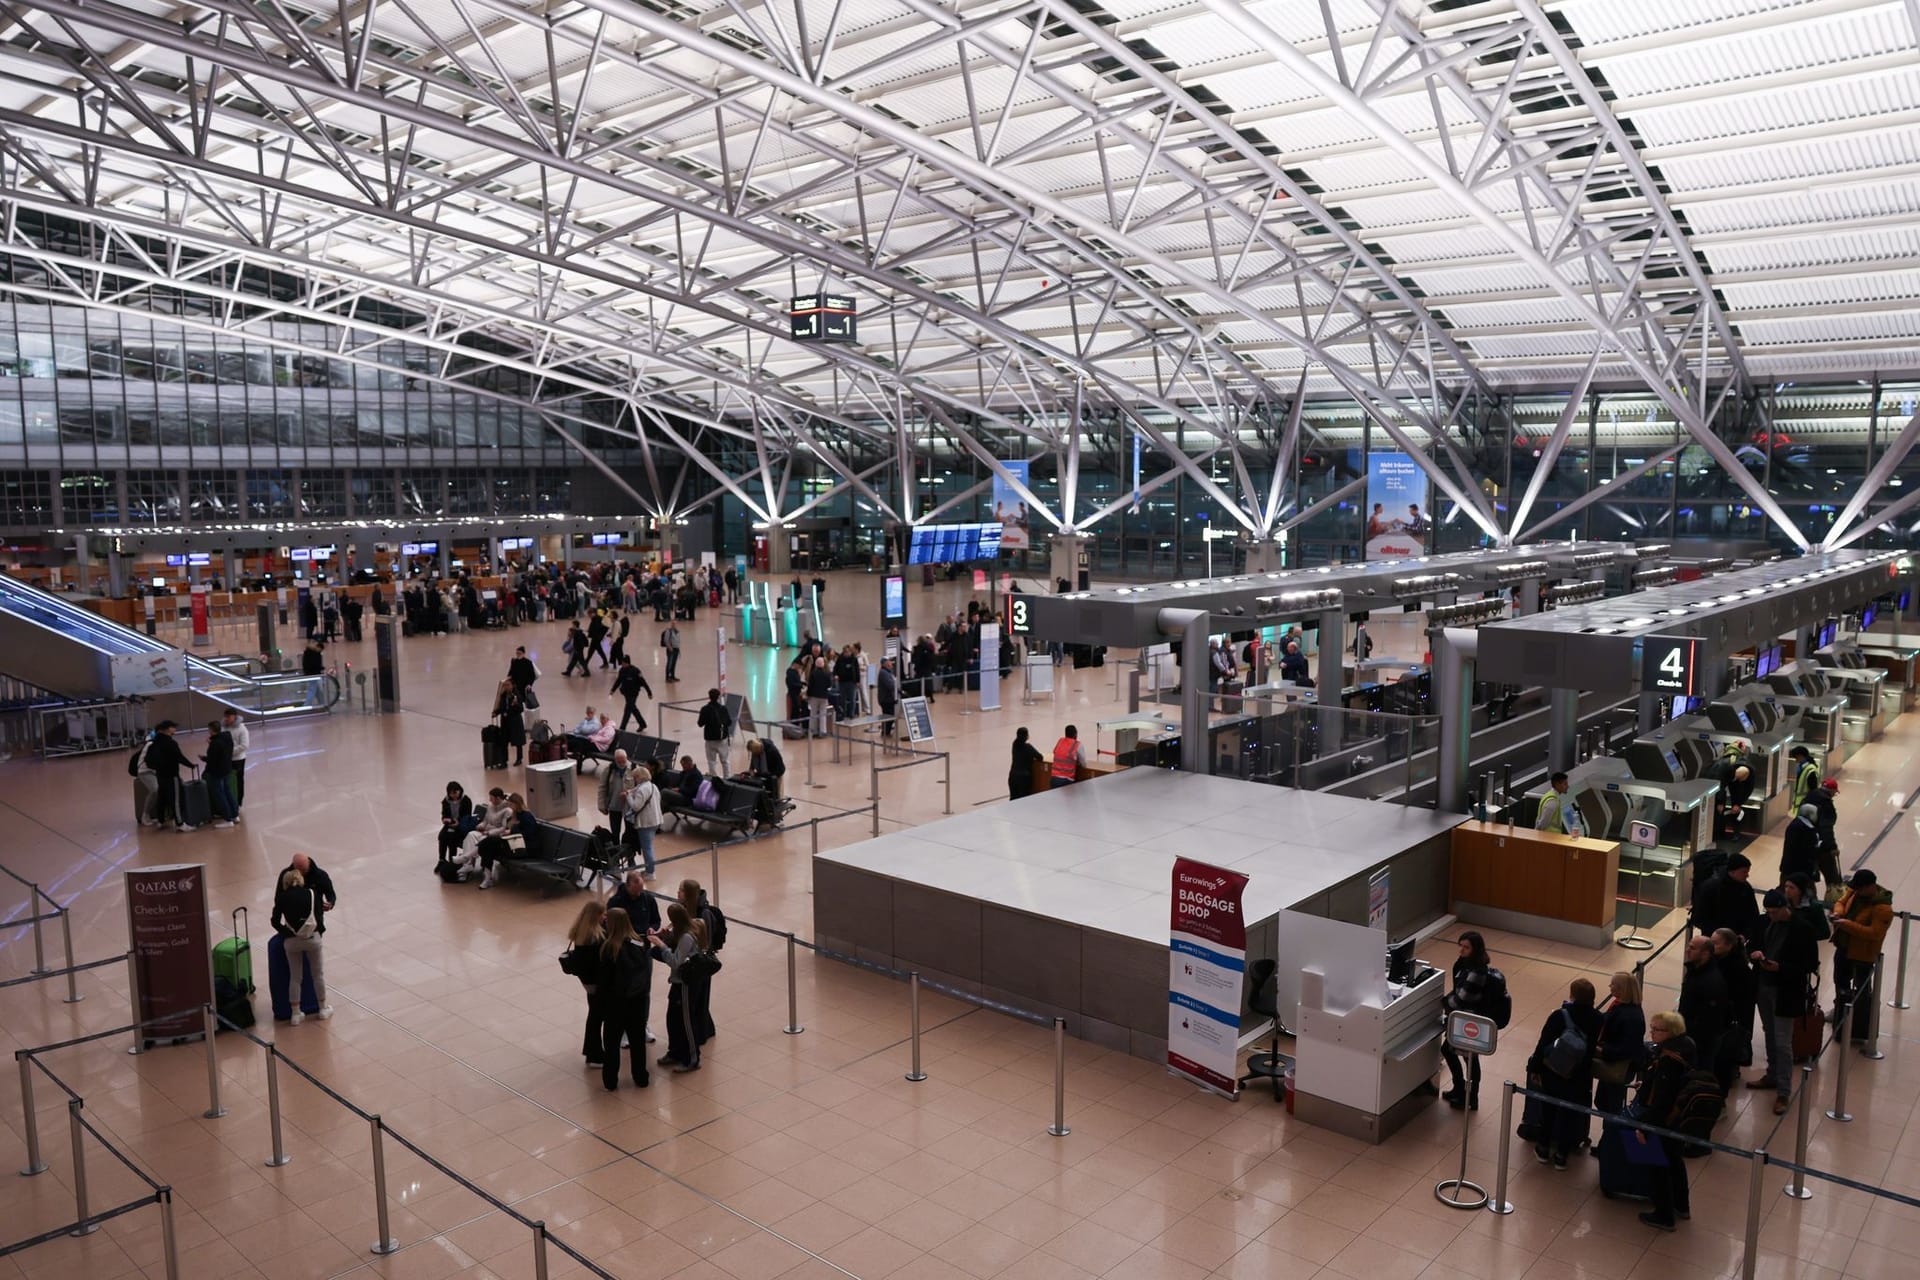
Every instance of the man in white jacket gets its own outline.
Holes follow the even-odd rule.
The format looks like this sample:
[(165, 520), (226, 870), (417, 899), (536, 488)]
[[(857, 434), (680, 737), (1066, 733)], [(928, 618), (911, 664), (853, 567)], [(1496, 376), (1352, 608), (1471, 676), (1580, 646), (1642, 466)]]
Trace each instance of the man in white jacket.
[(223, 714), (223, 726), (232, 738), (233, 785), (235, 809), (233, 821), (238, 822), (240, 818), (240, 809), (244, 802), (244, 778), (250, 743), (250, 735), (239, 712), (229, 707)]

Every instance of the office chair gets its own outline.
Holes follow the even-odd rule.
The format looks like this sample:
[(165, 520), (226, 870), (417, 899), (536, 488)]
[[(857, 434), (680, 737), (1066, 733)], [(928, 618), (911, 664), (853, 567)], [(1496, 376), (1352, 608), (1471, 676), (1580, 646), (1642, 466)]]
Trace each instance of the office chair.
[(1277, 1006), (1276, 961), (1270, 958), (1256, 961), (1247, 973), (1251, 991), (1248, 1001), (1249, 1008), (1256, 1014), (1273, 1019), (1273, 1039), (1269, 1052), (1252, 1054), (1248, 1059), (1247, 1072), (1240, 1079), (1241, 1083), (1264, 1078), (1271, 1079), (1275, 1101), (1282, 1101), (1281, 1078), (1292, 1062), (1279, 1052), (1279, 1039), (1282, 1034), (1291, 1034), (1280, 1021)]

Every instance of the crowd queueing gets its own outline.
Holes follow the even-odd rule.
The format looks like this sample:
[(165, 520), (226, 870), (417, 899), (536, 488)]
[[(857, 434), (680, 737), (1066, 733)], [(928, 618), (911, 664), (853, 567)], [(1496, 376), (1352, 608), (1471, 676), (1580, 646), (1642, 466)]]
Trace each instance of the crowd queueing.
[[(1837, 1040), (1863, 1047), (1872, 1033), (1871, 975), (1895, 916), (1892, 895), (1867, 868), (1841, 876), (1831, 803), (1838, 786), (1821, 779), (1808, 751), (1793, 752), (1795, 817), (1786, 832), (1780, 882), (1763, 893), (1752, 881), (1753, 863), (1744, 853), (1710, 850), (1698, 855), (1681, 982), (1675, 1008), (1648, 1014), (1634, 973), (1611, 974), (1604, 1001), (1586, 977), (1570, 982), (1565, 1001), (1545, 1019), (1526, 1065), (1527, 1087), (1543, 1099), (1562, 1101), (1680, 1133), (1683, 1139), (1655, 1136), (1608, 1123), (1594, 1142), (1588, 1114), (1530, 1099), (1519, 1130), (1540, 1163), (1562, 1170), (1583, 1146), (1600, 1159), (1602, 1191), (1652, 1201), (1641, 1221), (1668, 1232), (1690, 1215), (1685, 1158), (1699, 1154), (1744, 1068), (1754, 1065), (1756, 1023), (1765, 1069), (1744, 1080), (1746, 1089), (1773, 1093), (1772, 1114), (1785, 1114), (1795, 1087), (1795, 1065), (1818, 1054), (1830, 1025)], [(1503, 974), (1492, 965), (1481, 934), (1461, 934), (1446, 1007), (1484, 1014), (1503, 1026), (1512, 1009)], [(1452, 1085), (1442, 1096), (1455, 1108), (1478, 1109), (1480, 1058), (1442, 1050)], [(1831, 1014), (1822, 1010), (1822, 944), (1831, 946)]]
[(630, 1079), (636, 1087), (647, 1088), (651, 1081), (645, 1045), (657, 1041), (650, 1024), (654, 964), (666, 966), (668, 985), (666, 1013), (667, 1051), (654, 1062), (679, 1074), (700, 1070), (702, 1049), (716, 1034), (711, 1014), (712, 979), (723, 968), (718, 955), (726, 943), (727, 921), (696, 880), (683, 880), (663, 913), (636, 869), (604, 904), (596, 900), (584, 904), (567, 936), (568, 949), (559, 960), (561, 970), (581, 982), (588, 1004), (581, 1049), (587, 1069), (600, 1069), (604, 1089), (615, 1092), (620, 1084), (622, 1041), (628, 1049)]

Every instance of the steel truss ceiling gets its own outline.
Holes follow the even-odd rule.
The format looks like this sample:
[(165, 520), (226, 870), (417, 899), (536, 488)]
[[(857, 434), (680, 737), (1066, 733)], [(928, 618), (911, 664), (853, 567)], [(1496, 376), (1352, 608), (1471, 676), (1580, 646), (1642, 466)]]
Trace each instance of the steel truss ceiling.
[[(0, 0), (0, 247), (47, 270), (22, 297), (139, 310), (149, 289), (186, 289), (219, 303), (212, 324), (260, 338), (275, 317), (335, 324), (334, 357), (370, 360), (396, 339), (443, 351), (453, 382), (487, 359), (535, 373), (555, 430), (611, 429), (645, 444), (652, 509), (675, 514), (681, 491), (661, 489), (653, 448), (680, 452), (762, 520), (791, 519), (784, 480), (796, 458), (820, 460), (845, 490), (901, 519), (886, 493), (912, 494), (934, 446), (966, 451), (994, 470), (1010, 455), (1056, 459), (1057, 501), (1028, 500), (1052, 525), (1082, 528), (1126, 506), (1090, 507), (1077, 493), (1080, 456), (1143, 435), (1166, 468), (1150, 485), (1186, 475), (1256, 535), (1278, 529), (1299, 504), (1278, 478), (1300, 443), (1306, 397), (1346, 396), (1491, 537), (1525, 538), (1533, 493), (1505, 529), (1472, 470), (1472, 433), (1497, 425), (1503, 390), (1638, 386), (1784, 529), (1801, 535), (1716, 430), (1761, 382), (1800, 374), (1920, 365), (1920, 69), (1909, 0), (1192, 0), (968, 0), (568, 0), (542, 9), (517, 0), (191, 0)], [(786, 337), (786, 299), (827, 286), (861, 303), (859, 346), (798, 345)], [(95, 227), (97, 258), (34, 242), (24, 209)], [(353, 311), (362, 300), (398, 305), (426, 319), (407, 333), (368, 333)], [(234, 292), (243, 272), (298, 280), (299, 297), (272, 303)], [(573, 414), (572, 401), (600, 390), (630, 406), (612, 427)], [(474, 336), (519, 354), (476, 352)]]

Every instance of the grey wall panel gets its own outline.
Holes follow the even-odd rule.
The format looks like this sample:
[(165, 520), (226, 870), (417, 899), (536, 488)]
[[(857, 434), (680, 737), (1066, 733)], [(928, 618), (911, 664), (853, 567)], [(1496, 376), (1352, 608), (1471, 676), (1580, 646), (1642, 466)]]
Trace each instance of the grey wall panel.
[(1134, 1030), (1165, 1036), (1167, 1013), (1168, 950), (1163, 940), (1134, 939), (1087, 929), (1080, 934), (1082, 982), (1078, 1006), (1091, 1017)]
[(1081, 930), (1078, 926), (1010, 910), (985, 902), (980, 909), (980, 969), (983, 986), (997, 988), (1049, 1006), (1076, 1008), (1082, 983)]
[(823, 860), (814, 861), (815, 884), (814, 903), (815, 930), (818, 935), (852, 941), (858, 948), (889, 956), (894, 953), (892, 894), (895, 882), (889, 878)]
[(904, 881), (893, 881), (892, 886), (892, 928), (893, 952), (903, 966), (943, 972), (973, 984), (982, 982), (982, 902)]

